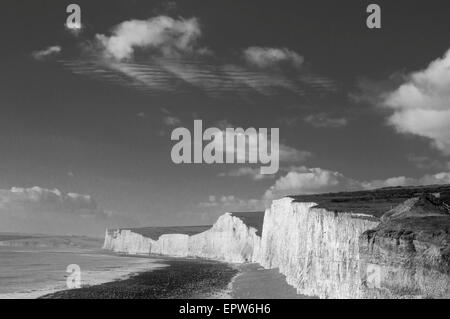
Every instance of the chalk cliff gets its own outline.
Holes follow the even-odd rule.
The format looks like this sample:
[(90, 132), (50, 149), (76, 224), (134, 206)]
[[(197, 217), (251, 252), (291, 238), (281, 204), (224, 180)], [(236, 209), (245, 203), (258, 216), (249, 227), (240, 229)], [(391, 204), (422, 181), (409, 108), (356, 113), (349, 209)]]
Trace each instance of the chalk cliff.
[(450, 197), (450, 186), (391, 188), (369, 191), (288, 197), (273, 201), (270, 208), (264, 213), (225, 214), (211, 227), (178, 230), (174, 229), (147, 233), (140, 230), (123, 230), (107, 231), (104, 248), (118, 252), (133, 254), (158, 254), (174, 256), (206, 258), (238, 263), (256, 262), (267, 268), (276, 268), (285, 275), (287, 282), (296, 288), (298, 293), (326, 298), (450, 298), (450, 215), (445, 205), (432, 200), (425, 200), (422, 194), (437, 193)]
[[(181, 257), (198, 257), (238, 263), (251, 262), (256, 262), (259, 256), (260, 238), (257, 234), (258, 229), (247, 224), (240, 218), (228, 213), (221, 216), (215, 224), (209, 229), (196, 234), (179, 234), (173, 233), (163, 234), (156, 239), (150, 238), (131, 230), (107, 230), (103, 248), (109, 250), (120, 253), (133, 254), (157, 254)], [(247, 216), (259, 214), (259, 218), (263, 219), (263, 213), (248, 213)]]
[(378, 219), (368, 215), (356, 215), (349, 213), (334, 213), (321, 208), (315, 208), (316, 203), (302, 203), (296, 202), (291, 198), (286, 198), (272, 202), (271, 208), (266, 211), (262, 240), (260, 264), (266, 268), (278, 268), (281, 273), (285, 274), (288, 283), (297, 288), (298, 293), (326, 298), (361, 298), (359, 267), (359, 236), (365, 231), (378, 226)]
[(106, 232), (104, 244), (103, 249), (109, 250), (117, 253), (121, 253), (135, 255), (141, 255), (150, 254), (153, 240), (144, 236), (140, 234), (135, 233), (130, 230), (107, 230)]

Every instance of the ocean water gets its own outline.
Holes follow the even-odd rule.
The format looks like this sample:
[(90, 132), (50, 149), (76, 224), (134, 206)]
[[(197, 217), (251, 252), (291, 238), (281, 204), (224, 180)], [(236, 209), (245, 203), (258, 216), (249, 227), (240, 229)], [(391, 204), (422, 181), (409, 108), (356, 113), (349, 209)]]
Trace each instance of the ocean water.
[(143, 271), (147, 271), (164, 266), (161, 260), (143, 257), (129, 257), (112, 255), (102, 251), (75, 249), (70, 248), (61, 250), (31, 249), (30, 250), (5, 247), (0, 247), (0, 299), (17, 298), (23, 299), (34, 298), (57, 291), (67, 289), (67, 276), (71, 275), (67, 271), (68, 266), (74, 264), (79, 266), (81, 270), (81, 286), (94, 285), (126, 278), (135, 273)]

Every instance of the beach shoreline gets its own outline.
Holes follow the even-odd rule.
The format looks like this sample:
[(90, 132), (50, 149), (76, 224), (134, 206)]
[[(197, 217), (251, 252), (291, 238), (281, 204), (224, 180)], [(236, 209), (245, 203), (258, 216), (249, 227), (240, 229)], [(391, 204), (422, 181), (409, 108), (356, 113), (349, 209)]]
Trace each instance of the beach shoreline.
[[(51, 256), (60, 256), (59, 261), (61, 261), (61, 256), (71, 262), (79, 260), (82, 261), (81, 268), (81, 281), (82, 287), (89, 287), (99, 285), (110, 282), (125, 280), (142, 272), (146, 272), (165, 267), (164, 259), (146, 256), (133, 256), (112, 254), (106, 251), (100, 250), (84, 250), (82, 249), (73, 251), (61, 250), (34, 250), (11, 250), (6, 253), (13, 254), (21, 254), (46, 255), (48, 264), (45, 269), (37, 269), (24, 271), (19, 269), (15, 275), (18, 279), (18, 283), (17, 290), (2, 289), (0, 293), (0, 299), (37, 299), (47, 295), (57, 293), (68, 289), (66, 283), (66, 279), (69, 273), (66, 273), (66, 264), (57, 263), (53, 264), (54, 260), (50, 260)], [(34, 283), (32, 284), (23, 284), (20, 278), (24, 276)], [(50, 271), (54, 274), (51, 278), (47, 278)], [(85, 264), (88, 259), (91, 263), (89, 265)], [(38, 275), (30, 275), (33, 271)]]
[(61, 291), (40, 297), (43, 299), (194, 299), (229, 298), (229, 286), (233, 278), (238, 272), (237, 268), (229, 264), (210, 260), (194, 259), (162, 258), (163, 263), (168, 267), (157, 268), (150, 271), (146, 271), (135, 274), (124, 280), (118, 280), (97, 285), (78, 289), (66, 290)]
[(264, 269), (261, 265), (253, 263), (243, 264), (230, 263), (198, 258), (183, 258), (160, 256), (149, 256), (148, 258), (153, 260), (158, 259), (166, 267), (154, 268), (149, 271), (144, 271), (132, 274), (128, 277), (79, 289), (57, 291), (40, 297), (46, 299), (315, 299), (318, 298), (297, 294), (296, 289), (287, 283), (284, 276), (276, 269)]

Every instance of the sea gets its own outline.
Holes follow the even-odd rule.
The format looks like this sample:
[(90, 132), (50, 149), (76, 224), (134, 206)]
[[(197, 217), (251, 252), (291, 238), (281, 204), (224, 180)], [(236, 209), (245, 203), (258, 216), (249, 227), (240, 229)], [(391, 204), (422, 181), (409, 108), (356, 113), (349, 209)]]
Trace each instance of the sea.
[(90, 286), (127, 278), (133, 274), (158, 268), (164, 267), (163, 261), (149, 257), (135, 257), (114, 255), (100, 250), (88, 250), (75, 248), (53, 249), (27, 249), (12, 247), (0, 247), (0, 299), (33, 299), (62, 290), (73, 288), (73, 280), (69, 280), (74, 269), (80, 270), (78, 283), (82, 286)]

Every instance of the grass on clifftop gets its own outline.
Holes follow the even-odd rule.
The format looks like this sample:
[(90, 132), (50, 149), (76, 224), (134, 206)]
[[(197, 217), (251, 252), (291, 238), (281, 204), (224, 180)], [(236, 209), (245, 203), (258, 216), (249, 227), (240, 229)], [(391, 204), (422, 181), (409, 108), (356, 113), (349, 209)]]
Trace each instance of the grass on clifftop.
[(348, 212), (371, 215), (377, 217), (381, 217), (384, 213), (410, 198), (420, 196), (424, 194), (435, 193), (440, 193), (441, 198), (445, 203), (450, 203), (450, 185), (434, 185), (430, 186), (396, 187), (383, 188), (367, 191), (344, 192), (323, 194), (309, 195), (291, 196), (295, 202), (313, 202), (318, 204), (316, 208), (322, 208), (336, 212)]
[(203, 232), (211, 228), (211, 225), (207, 225), (205, 226), (185, 226), (163, 227), (151, 227), (137, 228), (129, 229), (134, 233), (136, 233), (153, 240), (158, 240), (160, 236), (167, 234), (182, 234), (192, 236)]

